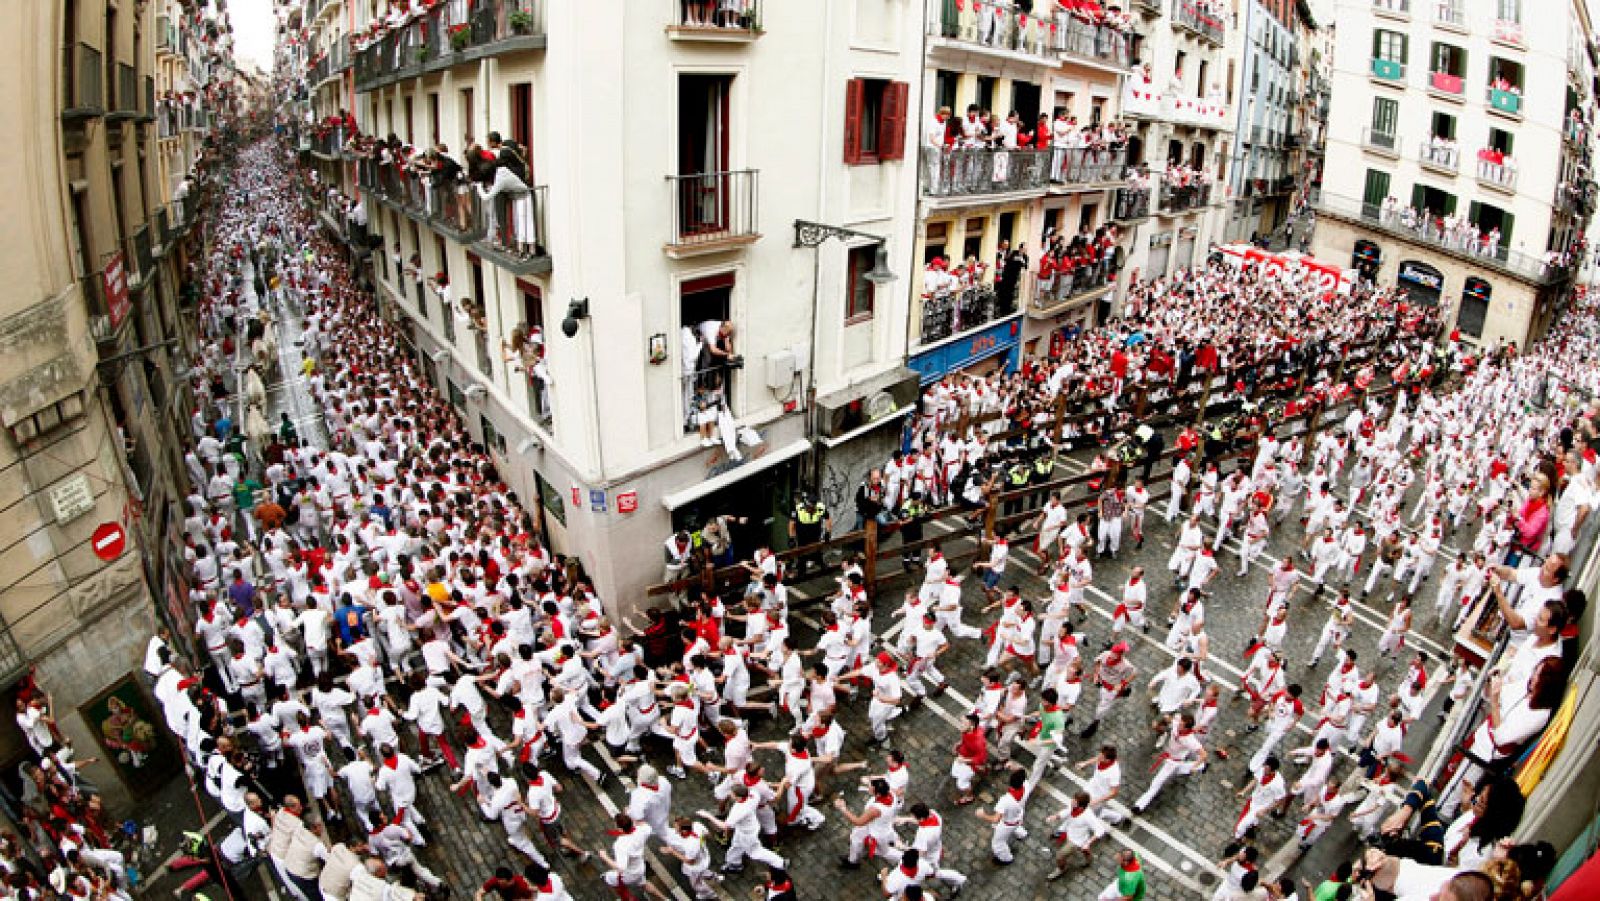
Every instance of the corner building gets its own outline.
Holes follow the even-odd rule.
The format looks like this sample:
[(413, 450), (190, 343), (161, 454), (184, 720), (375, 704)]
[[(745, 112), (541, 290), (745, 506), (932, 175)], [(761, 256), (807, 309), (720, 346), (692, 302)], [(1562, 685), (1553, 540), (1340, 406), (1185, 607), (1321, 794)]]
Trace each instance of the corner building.
[[(739, 15), (696, 24), (688, 4), (658, 0), (610, 10), (537, 0), (446, 2), (400, 28), (377, 25), (381, 3), (311, 0), (281, 8), (288, 64), (300, 66), (292, 123), (322, 178), (363, 204), (366, 239), (347, 217), (323, 217), (368, 263), (383, 306), (401, 322), (412, 354), (540, 517), (555, 551), (580, 556), (615, 614), (632, 612), (662, 575), (662, 544), (674, 528), (695, 528), (717, 512), (749, 515), (739, 553), (785, 536), (794, 493), (814, 477), (841, 530), (850, 527), (853, 486), (899, 443), (902, 418), (915, 406), (915, 378), (905, 370), (905, 293), (870, 281), (879, 253), (904, 286), (911, 276), (915, 160), (905, 145), (921, 68), (922, 12), (915, 4), (746, 0)], [(438, 192), (346, 153), (346, 136), (327, 118), (347, 109), (363, 134), (397, 138), (419, 148), (441, 141), (458, 161), (466, 144), (496, 132), (528, 149), (532, 191), (519, 212), (504, 201)], [(719, 321), (732, 324), (737, 362), (726, 377), (727, 398), (743, 438), (737, 461), (722, 447), (702, 447), (692, 419), (699, 365), (689, 332)], [(803, 247), (832, 232), (797, 229), (800, 220), (852, 231)], [(447, 284), (457, 312), (441, 306), (439, 284)]]

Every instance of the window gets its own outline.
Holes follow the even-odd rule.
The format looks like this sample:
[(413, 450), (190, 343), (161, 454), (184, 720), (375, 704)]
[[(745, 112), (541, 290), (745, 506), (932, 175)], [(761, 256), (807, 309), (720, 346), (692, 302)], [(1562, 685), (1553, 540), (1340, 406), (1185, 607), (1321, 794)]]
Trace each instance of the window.
[(415, 144), (416, 140), (416, 134), (414, 128), (414, 99), (408, 95), (404, 100), (405, 133), (407, 142)]
[(1366, 175), (1363, 197), (1364, 213), (1368, 215), (1376, 215), (1378, 210), (1390, 193), (1390, 172), (1373, 169), (1368, 169)]
[(439, 97), (438, 93), (430, 93), (428, 97), (430, 132), (431, 140), (435, 145), (443, 141), (441, 136), (442, 132)]
[(853, 79), (846, 83), (844, 163), (849, 164), (864, 164), (903, 159), (906, 127), (906, 111), (909, 87), (906, 83), (874, 79)]
[(946, 70), (937, 70), (935, 78), (935, 111), (939, 108), (948, 107), (954, 110), (956, 103), (960, 73)]
[(1451, 140), (1456, 139), (1456, 117), (1445, 113), (1435, 112), (1431, 118), (1431, 135)]
[(511, 121), (510, 137), (531, 154), (533, 102), (531, 83), (517, 83), (509, 86), (510, 117)]
[(1373, 58), (1389, 61), (1404, 65), (1407, 61), (1408, 55), (1408, 39), (1406, 34), (1380, 29), (1373, 32)]
[(874, 311), (874, 297), (875, 285), (865, 277), (875, 264), (877, 245), (868, 244), (850, 248), (848, 254), (845, 318), (847, 323), (870, 319)]
[(978, 76), (976, 83), (976, 93), (975, 102), (981, 110), (989, 111), (993, 109), (996, 87), (998, 79), (992, 76)]
[(566, 525), (566, 517), (565, 502), (561, 492), (535, 471), (535, 478), (541, 504), (551, 517), (564, 526)]
[(460, 411), (464, 411), (466, 406), (466, 396), (455, 381), (447, 379), (447, 396), (449, 403)]
[(988, 222), (987, 217), (974, 217), (967, 220), (965, 227), (965, 235), (963, 245), (963, 260), (970, 258), (981, 258), (983, 241)]
[(1521, 0), (1496, 0), (1496, 15), (1499, 20), (1508, 22), (1521, 23)]
[(473, 140), (475, 124), (474, 117), (474, 97), (472, 88), (464, 88), (459, 93), (459, 102), (460, 126), (462, 130), (462, 139), (461, 143), (463, 148)]
[(499, 434), (490, 420), (480, 413), (480, 427), (483, 445), (486, 451), (504, 454), (506, 449), (504, 436)]
[(1398, 102), (1391, 98), (1385, 97), (1375, 97), (1374, 101), (1371, 128), (1375, 136), (1384, 136), (1392, 139), (1396, 133), (1398, 118)]
[(1466, 53), (1464, 49), (1446, 43), (1435, 42), (1432, 47), (1432, 71), (1438, 73), (1445, 73), (1459, 78), (1464, 76), (1466, 68)]
[(1508, 157), (1513, 155), (1514, 136), (1511, 132), (1497, 128), (1490, 128), (1488, 146)]

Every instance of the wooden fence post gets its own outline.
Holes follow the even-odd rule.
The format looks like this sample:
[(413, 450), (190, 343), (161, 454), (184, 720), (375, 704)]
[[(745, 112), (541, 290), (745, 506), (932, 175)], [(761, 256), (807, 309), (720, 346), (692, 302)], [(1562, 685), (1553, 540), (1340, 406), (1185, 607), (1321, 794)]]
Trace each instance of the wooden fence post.
[(1138, 385), (1135, 406), (1134, 417), (1136, 421), (1141, 421), (1145, 419), (1148, 395), (1148, 383), (1142, 382)]
[(1051, 438), (1052, 445), (1059, 448), (1064, 423), (1067, 400), (1064, 390), (1056, 399)]
[(875, 592), (876, 560), (878, 548), (878, 523), (874, 517), (868, 517), (865, 524), (864, 541), (864, 548), (865, 558), (863, 572), (866, 590), (869, 596)]
[(1203, 379), (1202, 393), (1195, 417), (1195, 424), (1198, 426), (1204, 423), (1212, 387), (1212, 382), (1215, 374), (1206, 369)]
[(982, 540), (987, 543), (994, 540), (999, 504), (996, 493), (987, 498), (983, 524)]

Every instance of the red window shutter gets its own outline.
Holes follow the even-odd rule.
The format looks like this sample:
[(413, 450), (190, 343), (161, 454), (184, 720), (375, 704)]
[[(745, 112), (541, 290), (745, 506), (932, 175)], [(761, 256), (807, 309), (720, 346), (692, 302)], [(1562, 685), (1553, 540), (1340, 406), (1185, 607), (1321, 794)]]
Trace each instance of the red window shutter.
[(898, 160), (904, 157), (907, 106), (909, 84), (902, 82), (890, 82), (884, 90), (879, 123), (878, 146), (880, 160)]
[(845, 110), (843, 162), (847, 164), (856, 164), (861, 162), (860, 140), (861, 136), (865, 83), (860, 79), (851, 79), (847, 84)]

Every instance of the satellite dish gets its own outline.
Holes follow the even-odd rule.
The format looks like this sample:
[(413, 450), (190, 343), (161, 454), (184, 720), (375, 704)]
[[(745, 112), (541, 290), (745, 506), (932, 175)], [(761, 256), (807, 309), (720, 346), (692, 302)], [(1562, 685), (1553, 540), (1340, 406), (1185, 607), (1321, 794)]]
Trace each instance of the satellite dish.
[(879, 391), (868, 399), (865, 405), (866, 418), (870, 421), (874, 421), (892, 413), (897, 406), (893, 395), (886, 391)]

